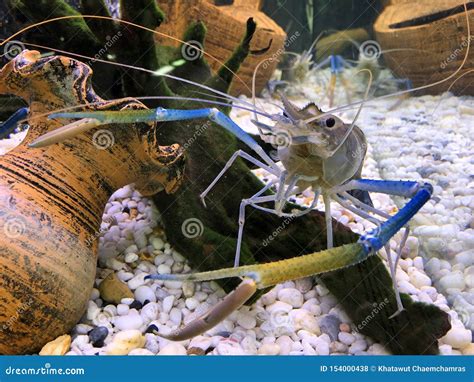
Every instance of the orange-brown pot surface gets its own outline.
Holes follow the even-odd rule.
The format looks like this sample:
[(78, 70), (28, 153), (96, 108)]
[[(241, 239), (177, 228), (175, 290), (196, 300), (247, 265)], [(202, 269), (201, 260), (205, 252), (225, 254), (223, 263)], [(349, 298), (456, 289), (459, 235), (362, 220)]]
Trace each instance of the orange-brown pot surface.
[(155, 125), (142, 124), (130, 125), (116, 125), (90, 131), (65, 142), (40, 149), (28, 148), (27, 144), (37, 137), (66, 123), (47, 119), (47, 114), (59, 109), (82, 104), (82, 109), (104, 109), (145, 108), (142, 104), (132, 99), (117, 101), (104, 101), (94, 93), (90, 85), (91, 69), (78, 61), (60, 56), (42, 58), (37, 51), (25, 51), (0, 70), (0, 93), (14, 94), (23, 98), (30, 106), (28, 121), (30, 128), (24, 142), (0, 158), (0, 354), (20, 354), (36, 352), (47, 342), (69, 331), (84, 313), (95, 279), (97, 248), (96, 238), (100, 229), (101, 217), (107, 200), (115, 190), (127, 184), (135, 183), (138, 190), (147, 196), (162, 190), (173, 192), (180, 184), (184, 166), (183, 150), (177, 145), (159, 146), (155, 139)]

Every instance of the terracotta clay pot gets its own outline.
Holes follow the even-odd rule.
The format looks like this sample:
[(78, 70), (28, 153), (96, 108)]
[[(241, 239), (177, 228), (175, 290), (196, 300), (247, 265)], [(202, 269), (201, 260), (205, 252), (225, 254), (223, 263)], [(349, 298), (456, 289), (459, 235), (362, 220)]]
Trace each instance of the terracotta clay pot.
[(175, 191), (180, 183), (184, 168), (184, 158), (182, 149), (179, 145), (159, 146), (155, 139), (155, 125), (143, 124), (110, 126), (106, 129), (90, 131), (65, 142), (40, 149), (27, 148), (27, 144), (37, 137), (66, 123), (47, 119), (47, 114), (54, 110), (84, 103), (83, 109), (106, 109), (145, 108), (142, 104), (132, 99), (110, 102), (97, 97), (90, 85), (91, 69), (78, 61), (60, 56), (42, 58), (37, 51), (25, 51), (0, 70), (0, 93), (19, 95), (30, 105), (29, 121), (30, 128), (25, 140), (17, 147), (0, 158), (0, 354), (20, 354), (36, 352), (47, 342), (69, 331), (84, 313), (94, 283), (97, 257), (97, 242), (103, 210), (111, 194), (120, 187), (133, 183), (142, 194), (149, 195), (163, 190), (168, 193)]
[[(437, 82), (447, 78), (459, 69), (466, 54), (468, 43), (467, 21), (470, 23), (471, 35), (470, 51), (465, 64), (456, 76), (459, 80), (455, 82), (451, 90), (458, 95), (474, 95), (474, 50), (472, 36), (474, 28), (474, 7), (472, 2), (468, 3), (468, 21), (464, 9), (464, 0), (392, 0), (390, 5), (386, 7), (374, 24), (374, 31), (382, 49), (388, 51), (383, 56), (386, 65), (400, 78), (409, 78), (415, 87), (419, 87)], [(448, 90), (453, 83), (454, 78), (429, 88), (419, 93), (438, 94)]]
[[(241, 37), (245, 33), (247, 20), (252, 17), (257, 24), (257, 29), (252, 39), (251, 48), (255, 50), (266, 49), (271, 41), (270, 48), (264, 53), (257, 55), (249, 55), (242, 64), (237, 73), (241, 80), (234, 79), (229, 94), (238, 95), (244, 94), (250, 96), (253, 72), (258, 63), (265, 59), (269, 59), (265, 64), (260, 66), (256, 80), (256, 94), (260, 92), (271, 77), (284, 50), (286, 34), (280, 26), (267, 15), (260, 11), (262, 1), (256, 0), (234, 0), (231, 5), (214, 5), (220, 3), (215, 0), (158, 0), (158, 5), (166, 15), (166, 20), (158, 27), (158, 32), (167, 34), (177, 38), (182, 38), (186, 30), (192, 22), (201, 21), (206, 25), (207, 30), (204, 51), (216, 59), (205, 56), (212, 70), (217, 71), (226, 60), (232, 55), (235, 48), (240, 43)], [(179, 46), (178, 42), (157, 34), (156, 39), (161, 45)]]

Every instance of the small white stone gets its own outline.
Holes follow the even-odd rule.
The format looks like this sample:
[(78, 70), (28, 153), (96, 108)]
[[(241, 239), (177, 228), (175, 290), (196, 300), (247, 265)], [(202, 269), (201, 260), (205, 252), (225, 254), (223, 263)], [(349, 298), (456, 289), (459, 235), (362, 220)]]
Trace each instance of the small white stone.
[(288, 335), (283, 335), (276, 339), (276, 344), (278, 344), (280, 348), (280, 355), (288, 355), (292, 349), (293, 341)]
[(376, 343), (376, 344), (371, 345), (368, 350), (369, 355), (370, 354), (377, 355), (389, 355), (390, 353), (381, 345)]
[(296, 330), (300, 330), (301, 329), (309, 331), (311, 333), (321, 335), (319, 326), (315, 317), (307, 311), (303, 309), (295, 309), (291, 311), (290, 310), (289, 315), (290, 319)]
[(96, 300), (100, 297), (100, 293), (98, 289), (97, 288), (93, 288), (91, 294), (90, 299), (92, 300)]
[(354, 354), (358, 352), (363, 351), (367, 348), (367, 344), (365, 340), (356, 340), (349, 348), (349, 353)]
[(414, 295), (417, 295), (418, 291), (419, 290), (410, 283), (406, 281), (400, 281), (398, 284), (399, 290), (402, 294), (403, 293)]
[(141, 316), (137, 313), (132, 313), (133, 311), (132, 309), (127, 316), (120, 316), (114, 317), (113, 322), (116, 328), (123, 331), (123, 330), (127, 330), (138, 329), (143, 325), (143, 320)]
[(328, 294), (329, 294), (329, 290), (327, 288), (320, 284), (319, 283), (316, 287), (317, 293), (318, 291), (319, 296), (324, 296)]
[(131, 290), (135, 290), (136, 289), (145, 283), (144, 278), (147, 275), (144, 273), (140, 273), (142, 274), (139, 274), (134, 277), (127, 282), (128, 286)]
[(168, 313), (170, 312), (173, 306), (175, 300), (175, 296), (171, 295), (169, 295), (163, 299), (163, 312)]
[(93, 327), (92, 326), (85, 324), (77, 324), (74, 329), (77, 334), (89, 334), (87, 333), (93, 329)]
[(278, 298), (279, 300), (288, 304), (295, 308), (300, 308), (303, 304), (304, 300), (303, 295), (298, 289), (288, 288), (282, 288), (278, 293)]
[(277, 293), (276, 288), (274, 288), (272, 289), (261, 297), (260, 300), (262, 303), (262, 304), (267, 306), (272, 304), (276, 301), (277, 295)]
[(261, 355), (278, 355), (280, 352), (280, 347), (278, 344), (274, 343), (275, 344), (263, 344), (258, 350), (258, 354)]
[(410, 268), (409, 273), (410, 281), (412, 285), (419, 289), (424, 286), (431, 286), (431, 280), (430, 278), (413, 267), (414, 268)]
[(190, 297), (194, 296), (195, 292), (195, 283), (190, 281), (184, 281), (182, 285), (183, 293), (185, 297)]
[(150, 302), (156, 302), (156, 296), (152, 289), (146, 285), (142, 285), (136, 289), (134, 293), (135, 297), (135, 299), (139, 301), (143, 304), (144, 302), (148, 300)]
[(242, 313), (240, 311), (237, 317), (237, 324), (244, 328), (245, 329), (249, 330), (255, 328), (256, 324), (256, 318), (253, 316), (247, 313)]
[(319, 355), (329, 355), (330, 353), (329, 349), (329, 345), (327, 342), (323, 341), (319, 341), (316, 345), (315, 349), (316, 351)]
[(126, 263), (132, 263), (138, 260), (138, 255), (134, 253), (129, 253), (125, 255), (124, 259)]
[(453, 326), (447, 333), (444, 337), (441, 338), (441, 341), (447, 344), (456, 349), (461, 349), (465, 347), (470, 344), (472, 339), (472, 335), (471, 331), (461, 326)]
[(277, 301), (272, 304), (268, 306), (267, 306), (266, 310), (271, 314), (289, 313), (293, 308), (291, 305), (280, 301)]
[(442, 277), (439, 281), (440, 285), (441, 285), (442, 289), (446, 290), (452, 288), (463, 290), (465, 286), (465, 282), (463, 274), (461, 271), (455, 271), (453, 272), (448, 274)]
[[(250, 354), (253, 355), (258, 353), (257, 346), (257, 342), (253, 337), (247, 336), (240, 341), (240, 344), (243, 350), (246, 354)], [(242, 337), (246, 334), (242, 333), (241, 335)]]
[(339, 341), (344, 344), (348, 346), (353, 344), (355, 340), (355, 338), (351, 333), (341, 332), (338, 335)]
[(413, 259), (413, 264), (418, 270), (423, 271), (424, 267), (423, 257), (418, 256)]
[(462, 263), (463, 264), (467, 267), (474, 265), (474, 250), (467, 250), (457, 254), (455, 257), (455, 261), (458, 263)]
[(161, 250), (163, 249), (165, 244), (161, 238), (156, 237), (152, 239), (151, 242), (152, 245), (155, 250)]
[(441, 355), (452, 355), (452, 347), (450, 345), (444, 344), (443, 345), (439, 345), (439, 351)]
[(176, 325), (180, 325), (182, 320), (182, 313), (180, 309), (176, 308), (172, 308), (169, 314), (169, 317), (172, 323)]
[(121, 316), (127, 315), (129, 312), (129, 306), (125, 304), (118, 304), (117, 307), (117, 314)]
[(142, 317), (145, 322), (149, 322), (157, 319), (159, 312), (159, 307), (158, 303), (154, 302), (150, 302), (144, 306), (143, 307), (140, 313)]
[(303, 340), (302, 342), (303, 352), (304, 355), (317, 355), (316, 351), (307, 340)]
[(130, 186), (125, 186), (115, 191), (111, 197), (111, 199), (122, 199), (129, 198), (132, 196), (133, 190)]
[(114, 336), (112, 342), (107, 345), (106, 349), (106, 353), (112, 355), (126, 355), (132, 350), (137, 348), (141, 348), (145, 343), (145, 339), (141, 332), (137, 330), (127, 330), (118, 333)]
[(187, 353), (185, 348), (182, 344), (175, 342), (170, 342), (164, 346), (159, 352), (158, 355), (186, 355)]
[(203, 350), (204, 351), (206, 351), (211, 347), (212, 343), (212, 339), (208, 337), (200, 336), (198, 336), (193, 338), (189, 344), (188, 348), (199, 348)]
[(245, 353), (242, 348), (240, 344), (229, 340), (223, 340), (218, 343), (214, 351), (216, 354), (221, 355), (244, 355)]
[(125, 254), (132, 253), (137, 253), (139, 251), (138, 247), (134, 244), (126, 248), (124, 252)]
[(308, 311), (312, 314), (316, 316), (320, 316), (321, 314), (321, 307), (319, 306), (319, 302), (316, 298), (312, 298), (308, 300), (303, 304), (302, 309), (304, 309)]
[(157, 268), (158, 275), (159, 274), (170, 274), (171, 272), (171, 267), (169, 265), (165, 264), (160, 264)]
[(71, 345), (71, 347), (73, 346), (77, 346), (80, 350), (84, 350), (87, 348), (86, 345), (89, 345), (89, 336), (87, 335), (78, 335), (73, 341)]
[(333, 353), (347, 353), (347, 349), (348, 349), (347, 345), (344, 344), (338, 341), (335, 341), (330, 344), (330, 352)]
[(196, 309), (199, 305), (199, 301), (196, 299), (192, 297), (186, 299), (185, 304), (188, 309), (192, 311)]
[(164, 263), (165, 263), (168, 258), (169, 257), (163, 254), (159, 254), (154, 258), (154, 262), (155, 266), (158, 266)]

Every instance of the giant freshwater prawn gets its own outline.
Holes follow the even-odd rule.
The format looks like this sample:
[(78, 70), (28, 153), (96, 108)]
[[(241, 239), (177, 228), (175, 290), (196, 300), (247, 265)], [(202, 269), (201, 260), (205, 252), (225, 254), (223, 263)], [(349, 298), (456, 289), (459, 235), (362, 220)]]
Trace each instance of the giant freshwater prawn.
[[(470, 47), (468, 38), (468, 47), (461, 66), (446, 78), (435, 83), (374, 98), (368, 99), (371, 81), (369, 80), (364, 99), (324, 112), (312, 102), (300, 109), (281, 94), (281, 113), (269, 114), (255, 102), (255, 76), (261, 63), (255, 68), (252, 86), (253, 102), (234, 97), (205, 85), (164, 72), (158, 75), (201, 88), (204, 95), (211, 95), (219, 101), (196, 97), (160, 96), (140, 97), (136, 99), (176, 99), (194, 101), (210, 104), (209, 108), (182, 110), (159, 108), (147, 110), (105, 111), (80, 112), (82, 105), (50, 113), (49, 118), (73, 121), (40, 137), (30, 144), (32, 150), (63, 142), (98, 126), (144, 122), (159, 122), (202, 119), (207, 118), (230, 132), (250, 148), (254, 155), (242, 150), (236, 151), (211, 183), (199, 196), (204, 204), (208, 194), (239, 157), (276, 176), (253, 195), (242, 195), (239, 211), (238, 229), (234, 268), (192, 274), (168, 275), (148, 275), (147, 279), (204, 281), (232, 277), (242, 277), (242, 284), (208, 312), (185, 326), (169, 334), (155, 333), (171, 340), (181, 340), (193, 337), (210, 329), (247, 301), (257, 290), (290, 280), (330, 271), (355, 264), (385, 248), (396, 297), (397, 309), (393, 316), (404, 310), (395, 279), (397, 264), (409, 233), (408, 222), (431, 197), (433, 189), (430, 184), (411, 181), (362, 179), (362, 171), (367, 145), (364, 133), (356, 124), (363, 107), (373, 101), (426, 89), (455, 78), (466, 62)], [(283, 217), (299, 217), (313, 210), (321, 194), (324, 202), (326, 221), (327, 249), (321, 252), (266, 264), (240, 266), (240, 255), (245, 223), (246, 208), (250, 207)], [(330, 201), (336, 202), (353, 213), (374, 223), (375, 228), (361, 236), (357, 243), (334, 248)], [(253, 122), (258, 128), (262, 141), (276, 145), (281, 166), (247, 133), (225, 114), (218, 110), (216, 106), (229, 106), (230, 102), (232, 107), (250, 111), (254, 114)], [(408, 203), (393, 216), (372, 206), (370, 199), (361, 201), (350, 193), (355, 190), (388, 194), (409, 198)], [(286, 212), (285, 206), (290, 197), (297, 195), (309, 187), (316, 194), (310, 206), (297, 212)], [(90, 57), (39, 45), (24, 43), (29, 46), (136, 70), (157, 75), (156, 71)], [(112, 20), (104, 16), (81, 15), (51, 19), (29, 26), (0, 43), (0, 47), (25, 31), (44, 24), (75, 17)], [(400, 229), (405, 229), (394, 259), (391, 255), (389, 241)], [(346, 124), (336, 113), (358, 107), (354, 120)], [(157, 34), (164, 34), (127, 21), (112, 19)], [(188, 42), (164, 35), (183, 44)], [(259, 116), (271, 122), (264, 123), (259, 120)], [(270, 192), (273, 186), (277, 188), (275, 193)], [(470, 27), (467, 21), (467, 30), (470, 35)], [(207, 57), (214, 58), (202, 50)], [(234, 73), (239, 81), (244, 82)]]

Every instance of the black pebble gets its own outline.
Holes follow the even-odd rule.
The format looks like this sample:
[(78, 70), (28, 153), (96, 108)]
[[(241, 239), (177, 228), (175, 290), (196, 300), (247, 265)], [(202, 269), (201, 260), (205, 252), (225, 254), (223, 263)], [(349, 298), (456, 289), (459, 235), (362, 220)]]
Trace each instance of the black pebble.
[(228, 331), (222, 331), (220, 332), (219, 332), (214, 335), (219, 336), (226, 338), (229, 338), (232, 333)]
[(158, 332), (158, 327), (156, 325), (152, 324), (146, 329), (145, 333), (151, 333)]
[(104, 345), (104, 341), (108, 335), (109, 332), (107, 328), (103, 326), (98, 326), (91, 330), (88, 334), (90, 341), (94, 347), (103, 347)]
[(140, 310), (143, 306), (141, 302), (137, 300), (134, 300), (129, 306), (130, 309), (135, 309)]

